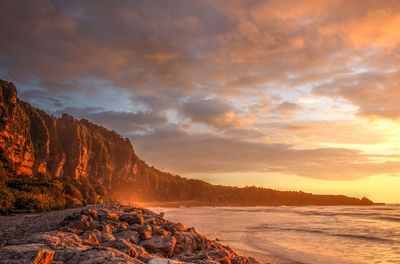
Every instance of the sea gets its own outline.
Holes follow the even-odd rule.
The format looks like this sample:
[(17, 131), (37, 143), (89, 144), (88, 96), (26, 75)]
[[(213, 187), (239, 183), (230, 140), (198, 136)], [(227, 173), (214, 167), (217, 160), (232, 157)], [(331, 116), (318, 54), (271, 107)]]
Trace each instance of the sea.
[(253, 256), (262, 263), (283, 264), (303, 263), (342, 264), (367, 263), (400, 263), (400, 205), (383, 205), (381, 206), (334, 206), (324, 207), (318, 206), (296, 207), (205, 207), (173, 208), (151, 208), (153, 211), (166, 213), (164, 218), (172, 221), (182, 223), (188, 227), (193, 226), (200, 233), (211, 239), (217, 239), (237, 252), (244, 255)]

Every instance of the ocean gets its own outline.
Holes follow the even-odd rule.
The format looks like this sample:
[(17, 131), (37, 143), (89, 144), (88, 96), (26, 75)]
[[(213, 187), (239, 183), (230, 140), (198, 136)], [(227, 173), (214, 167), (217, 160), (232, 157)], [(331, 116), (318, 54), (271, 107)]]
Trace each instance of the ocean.
[(400, 263), (400, 206), (394, 205), (386, 206), (368, 206), (364, 207), (340, 206), (322, 207), (318, 206), (296, 207), (208, 207), (186, 208), (150, 208), (157, 212), (164, 212), (166, 219), (182, 223), (188, 227), (194, 226), (198, 232), (212, 239), (218, 239), (224, 244), (244, 255), (253, 256), (263, 263), (283, 264), (304, 263), (348, 264), (361, 263)]

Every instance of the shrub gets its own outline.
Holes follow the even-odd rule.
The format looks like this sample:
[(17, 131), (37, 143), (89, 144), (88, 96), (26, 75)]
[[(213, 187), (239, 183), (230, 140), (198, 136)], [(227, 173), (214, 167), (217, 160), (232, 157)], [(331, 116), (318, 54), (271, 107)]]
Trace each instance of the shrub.
[(56, 195), (52, 193), (42, 194), (44, 193), (30, 193), (26, 192), (16, 191), (15, 194), (15, 208), (22, 210), (30, 210), (47, 211), (57, 209), (63, 209), (66, 205), (66, 201), (64, 197), (60, 194)]
[(11, 212), (14, 208), (15, 200), (14, 196), (10, 190), (4, 186), (3, 186), (1, 187), (0, 188), (0, 213), (3, 214), (7, 214)]
[(64, 188), (64, 193), (67, 195), (79, 200), (83, 200), (83, 198), (82, 194), (79, 189), (74, 186), (75, 185), (70, 184), (66, 184)]
[(64, 197), (66, 202), (66, 207), (69, 208), (78, 207), (83, 206), (83, 203), (81, 199), (78, 199), (69, 195), (65, 195)]

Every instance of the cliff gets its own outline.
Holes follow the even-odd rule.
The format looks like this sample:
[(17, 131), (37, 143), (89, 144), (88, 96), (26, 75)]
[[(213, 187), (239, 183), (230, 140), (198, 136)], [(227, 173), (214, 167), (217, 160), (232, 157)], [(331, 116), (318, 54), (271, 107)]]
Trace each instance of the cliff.
[(10, 206), (20, 208), (40, 207), (49, 208), (71, 206), (82, 203), (92, 203), (113, 198), (122, 198), (126, 200), (136, 200), (156, 202), (173, 202), (203, 205), (300, 205), (317, 204), (322, 205), (345, 204), (364, 205), (373, 203), (367, 199), (359, 199), (342, 196), (315, 195), (299, 192), (282, 192), (257, 187), (243, 188), (217, 186), (198, 180), (192, 180), (162, 172), (148, 165), (137, 157), (129, 140), (114, 132), (85, 120), (78, 120), (66, 114), (59, 117), (52, 116), (18, 99), (16, 89), (13, 83), (0, 80), (0, 168), (1, 182), (0, 201), (3, 207)]

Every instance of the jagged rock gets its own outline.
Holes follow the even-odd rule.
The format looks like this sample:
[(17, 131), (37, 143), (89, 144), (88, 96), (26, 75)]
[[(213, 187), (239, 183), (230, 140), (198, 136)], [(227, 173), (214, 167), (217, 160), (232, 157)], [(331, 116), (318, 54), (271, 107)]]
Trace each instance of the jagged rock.
[(186, 263), (188, 262), (183, 262), (171, 259), (161, 258), (153, 258), (151, 259), (146, 263), (151, 264), (181, 264)]
[(132, 244), (132, 245), (135, 249), (138, 254), (138, 257), (143, 258), (148, 256), (149, 254), (143, 247), (136, 244)]
[(118, 222), (118, 229), (128, 229), (129, 228), (129, 224), (127, 222), (121, 221), (122, 222)]
[(108, 219), (114, 220), (118, 220), (119, 216), (120, 215), (116, 212), (108, 212), (106, 216)]
[(103, 264), (107, 263), (130, 264), (143, 264), (143, 262), (113, 248), (97, 248), (99, 249), (88, 250), (76, 255), (70, 259), (67, 263), (76, 264)]
[(139, 254), (130, 242), (124, 239), (118, 239), (113, 241), (105, 243), (102, 246), (113, 248), (114, 248), (130, 256), (134, 257), (138, 257), (139, 255)]
[(140, 238), (143, 240), (147, 240), (151, 238), (152, 236), (152, 227), (149, 225), (145, 225), (143, 229), (141, 229), (140, 234)]
[[(69, 263), (68, 262), (69, 260), (75, 256), (81, 254), (82, 252), (90, 250), (90, 247), (86, 246), (82, 246), (80, 247), (68, 247), (61, 249), (59, 249), (55, 251), (55, 255), (53, 260), (53, 264)], [(62, 263), (57, 263), (60, 262)]]
[(81, 215), (80, 218), (70, 223), (69, 223), (68, 227), (71, 228), (82, 231), (89, 229), (92, 221), (92, 218), (86, 215)]
[(42, 233), (37, 233), (30, 236), (16, 243), (37, 243), (44, 244), (51, 248), (52, 249), (60, 249), (68, 247), (78, 247), (82, 246), (82, 241), (80, 237), (74, 233), (69, 232), (57, 231), (52, 231), (48, 232)]
[(175, 237), (177, 241), (175, 250), (175, 254), (178, 254), (188, 252), (193, 252), (201, 250), (206, 250), (210, 248), (210, 241), (208, 240), (203, 236), (195, 232), (191, 232), (183, 231), (182, 232), (178, 232), (174, 233), (174, 237)]
[(229, 261), (232, 257), (232, 253), (225, 249), (216, 249), (218, 250), (213, 250), (206, 253), (207, 256), (211, 258), (211, 259), (221, 263), (222, 262), (229, 262), (230, 264), (230, 261)]
[(93, 232), (94, 232), (97, 238), (100, 242), (101, 243), (103, 243), (115, 240), (115, 239), (114, 235), (110, 232), (104, 231), (102, 232), (98, 230), (94, 230)]
[(125, 214), (120, 216), (119, 219), (121, 221), (127, 222), (129, 225), (136, 224), (144, 224), (144, 219), (142, 215), (137, 213), (134, 213), (130, 214)]
[(171, 236), (169, 237), (155, 236), (147, 240), (141, 242), (140, 245), (146, 249), (148, 251), (152, 253), (160, 253), (166, 256), (171, 256), (175, 247), (176, 243), (176, 239)]
[(89, 208), (89, 209), (82, 211), (82, 214), (91, 216), (92, 218), (97, 220), (98, 218), (99, 220), (98, 214), (96, 210), (92, 208)]
[(19, 263), (48, 264), (52, 263), (55, 252), (47, 247), (43, 244), (23, 244), (21, 245), (11, 245), (5, 246), (0, 249), (0, 263)]
[(98, 239), (95, 231), (87, 231), (81, 235), (82, 239), (82, 241), (84, 244), (95, 245), (99, 245), (100, 243), (100, 241)]
[(162, 227), (157, 225), (153, 225), (152, 228), (152, 234), (155, 235), (163, 236), (167, 236), (171, 235), (171, 232), (167, 231), (163, 228)]
[(125, 239), (135, 244), (139, 243), (139, 233), (135, 231), (127, 229), (128, 230), (123, 230), (113, 233), (114, 237), (118, 238), (119, 239)]

